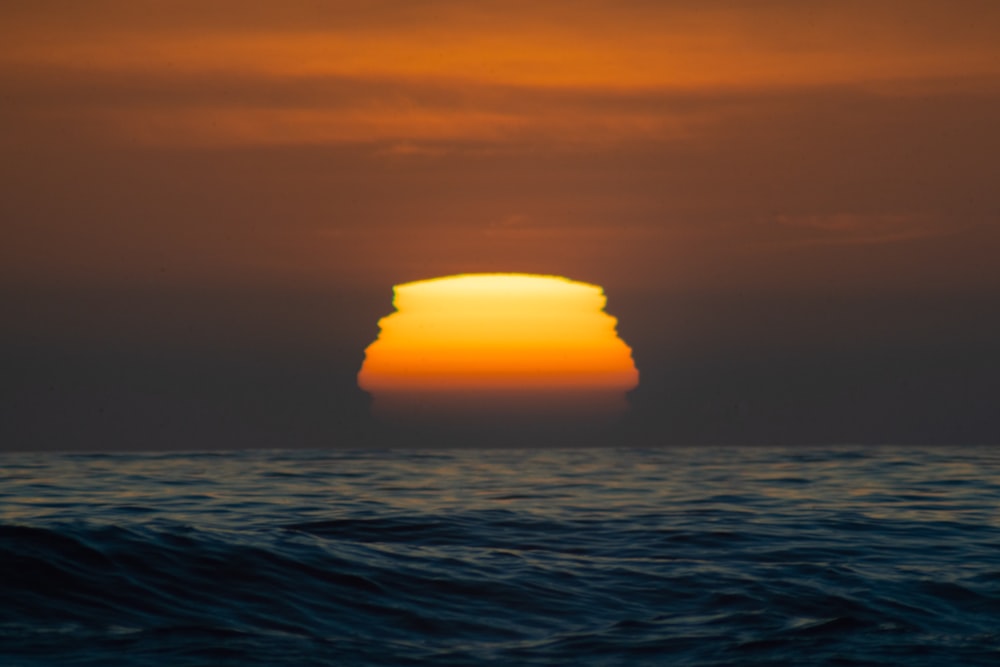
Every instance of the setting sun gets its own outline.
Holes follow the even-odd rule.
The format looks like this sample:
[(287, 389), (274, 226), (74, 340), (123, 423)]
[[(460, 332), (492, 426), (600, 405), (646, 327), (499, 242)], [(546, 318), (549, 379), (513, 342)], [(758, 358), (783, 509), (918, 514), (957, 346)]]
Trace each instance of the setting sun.
[(521, 404), (545, 411), (537, 401), (569, 407), (603, 403), (595, 397), (617, 397), (616, 406), (623, 403), (624, 392), (637, 387), (638, 375), (628, 346), (616, 335), (616, 320), (603, 311), (606, 301), (601, 287), (554, 276), (515, 274), (474, 274), (438, 278), (399, 285), (394, 288), (396, 312), (380, 320), (380, 336), (366, 349), (366, 357), (358, 378), (360, 387), (374, 395), (378, 412), (392, 403), (391, 412), (417, 395), (423, 408), (444, 394), (452, 395), (451, 404), (474, 402), (476, 397), (490, 396), (490, 404)]

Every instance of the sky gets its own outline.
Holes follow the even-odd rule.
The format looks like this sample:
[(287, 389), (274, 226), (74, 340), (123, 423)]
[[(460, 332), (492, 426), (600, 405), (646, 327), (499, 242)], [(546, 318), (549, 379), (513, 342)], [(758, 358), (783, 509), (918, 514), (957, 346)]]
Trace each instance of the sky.
[(399, 283), (458, 273), (499, 271), (553, 274), (603, 286), (620, 335), (632, 348), (641, 381), (614, 442), (648, 444), (999, 443), (1000, 439), (1000, 187), (1000, 5), (990, 0), (801, 2), (789, 0), (505, 2), (413, 1), (39, 1), (0, 8), (0, 301), (3, 366), (0, 447), (7, 449), (186, 449), (392, 445), (372, 421), (356, 375)]

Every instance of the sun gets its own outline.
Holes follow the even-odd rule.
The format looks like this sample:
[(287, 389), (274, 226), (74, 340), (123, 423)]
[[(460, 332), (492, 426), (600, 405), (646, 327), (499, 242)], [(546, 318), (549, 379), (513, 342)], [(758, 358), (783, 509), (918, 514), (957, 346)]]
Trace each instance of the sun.
[(601, 287), (556, 276), (521, 274), (464, 274), (395, 285), (395, 312), (379, 321), (380, 335), (365, 351), (365, 359), (357, 378), (360, 387), (374, 396), (374, 412), (393, 416), (409, 411), (445, 413), (497, 409), (540, 413), (578, 408), (587, 411), (614, 403), (613, 412), (624, 406), (624, 394), (638, 385), (638, 373), (629, 347), (616, 335), (617, 320), (603, 311), (607, 300)]

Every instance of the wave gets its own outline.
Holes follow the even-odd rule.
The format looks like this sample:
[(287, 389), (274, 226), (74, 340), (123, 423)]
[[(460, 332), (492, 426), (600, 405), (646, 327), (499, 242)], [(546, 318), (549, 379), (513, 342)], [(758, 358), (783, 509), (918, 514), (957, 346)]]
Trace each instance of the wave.
[[(424, 457), (407, 454), (360, 457), (319, 455), (302, 474), (274, 474), (303, 463), (293, 455), (233, 455), (215, 462), (226, 470), (208, 470), (197, 456), (103, 458), (88, 464), (114, 468), (98, 481), (57, 459), (22, 478), (20, 491), (6, 492), (0, 532), (0, 656), (4, 665), (168, 665), (647, 664), (738, 665), (814, 664), (881, 665), (995, 664), (1000, 652), (1000, 570), (995, 559), (1000, 527), (971, 502), (971, 491), (931, 502), (922, 481), (891, 482), (883, 465), (852, 454), (845, 472), (868, 460), (868, 478), (852, 478), (852, 493), (831, 500), (829, 456), (821, 474), (774, 475), (773, 466), (736, 468), (715, 459), (709, 474), (721, 480), (701, 487), (683, 478), (706, 479), (688, 460), (686, 475), (653, 474), (655, 467), (682, 462), (641, 453), (560, 453), (534, 460), (509, 454), (486, 460), (461, 453)], [(46, 504), (23, 490), (44, 476), (51, 487), (91, 502)], [(515, 469), (554, 461), (565, 467), (558, 478), (546, 467), (547, 486)], [(996, 492), (996, 477), (961, 470), (984, 498)], [(610, 466), (628, 459), (629, 470), (597, 477), (590, 467), (597, 458)], [(143, 476), (150, 466), (173, 471), (170, 479)], [(125, 476), (131, 477), (128, 502), (118, 501)], [(860, 482), (880, 485), (858, 502)]]

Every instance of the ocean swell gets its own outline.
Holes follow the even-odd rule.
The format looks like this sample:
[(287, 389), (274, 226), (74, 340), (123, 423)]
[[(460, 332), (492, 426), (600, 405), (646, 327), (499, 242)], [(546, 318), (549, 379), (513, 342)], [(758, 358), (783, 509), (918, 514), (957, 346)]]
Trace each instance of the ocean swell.
[(991, 512), (1000, 494), (998, 457), (983, 449), (958, 452), (836, 449), (798, 453), (794, 450), (521, 452), (261, 453), (93, 456), (52, 455), (5, 461), (0, 530), (0, 654), (5, 665), (190, 665), (623, 664), (760, 665), (793, 664), (995, 664), (1000, 657), (1000, 527)]

